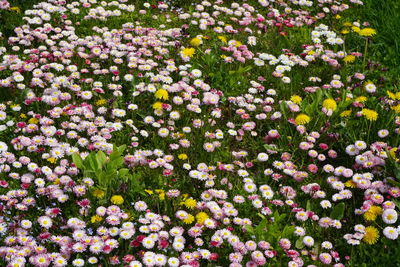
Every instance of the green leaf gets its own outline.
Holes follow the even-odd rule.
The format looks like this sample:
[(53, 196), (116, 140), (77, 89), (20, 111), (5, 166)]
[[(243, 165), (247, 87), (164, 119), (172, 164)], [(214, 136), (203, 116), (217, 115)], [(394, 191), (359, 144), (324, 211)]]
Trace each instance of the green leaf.
[(117, 149), (120, 155), (121, 154), (123, 153), (127, 146), (125, 144), (120, 146), (117, 148)]
[(301, 249), (305, 247), (303, 246), (305, 246), (303, 242), (303, 238), (298, 239), (295, 243), (295, 246), (297, 249)]
[(98, 151), (96, 155), (96, 160), (98, 165), (100, 169), (103, 167), (107, 160), (106, 154), (102, 151)]
[(294, 232), (295, 231), (295, 227), (294, 226), (290, 226), (286, 225), (282, 233), (282, 236), (286, 238), (291, 236)]
[(125, 168), (123, 168), (119, 170), (119, 176), (123, 177), (127, 176), (128, 172), (129, 174), (129, 169)]
[(79, 154), (80, 153), (76, 153), (72, 154), (72, 159), (74, 163), (78, 169), (82, 169), (84, 168), (83, 161)]
[(311, 208), (311, 204), (310, 200), (308, 200), (306, 205), (306, 209), (307, 211), (311, 211), (312, 209)]
[(344, 215), (345, 205), (343, 202), (336, 205), (335, 206), (332, 210), (330, 217), (333, 219), (339, 220), (343, 218)]
[(250, 233), (250, 234), (254, 234), (255, 232), (254, 233), (254, 228), (253, 227), (249, 225), (245, 225), (245, 227), (246, 231)]

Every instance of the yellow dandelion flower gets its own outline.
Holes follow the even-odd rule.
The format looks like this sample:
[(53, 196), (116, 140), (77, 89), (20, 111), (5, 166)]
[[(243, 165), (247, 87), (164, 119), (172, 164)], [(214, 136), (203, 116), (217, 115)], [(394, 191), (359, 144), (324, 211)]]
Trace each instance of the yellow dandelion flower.
[(99, 199), (104, 197), (105, 196), (105, 192), (103, 190), (97, 189), (93, 191), (92, 194), (93, 196)]
[(337, 108), (337, 104), (335, 100), (330, 98), (323, 100), (322, 106), (327, 109), (331, 109), (329, 110), (335, 111)]
[(203, 224), (205, 220), (209, 218), (210, 217), (206, 214), (208, 213), (203, 212), (199, 212), (196, 216), (196, 222), (200, 224)]
[(164, 89), (160, 89), (156, 91), (155, 94), (154, 94), (157, 99), (168, 100), (169, 96), (168, 91)]
[(367, 120), (372, 121), (376, 121), (378, 117), (378, 113), (376, 111), (368, 109), (362, 109), (361, 112), (362, 114)]
[(187, 208), (192, 209), (195, 207), (196, 207), (197, 203), (197, 201), (191, 198), (187, 198), (189, 199), (186, 199), (184, 203), (183, 203)]
[(15, 11), (16, 13), (20, 13), (21, 12), (20, 8), (15, 6), (16, 7), (10, 7), (9, 10), (11, 11)]
[(379, 232), (376, 228), (372, 226), (369, 226), (365, 228), (365, 234), (362, 240), (366, 243), (370, 245), (374, 244), (378, 241), (379, 237)]
[(152, 105), (153, 109), (159, 110), (157, 109), (162, 109), (162, 104), (164, 103), (160, 102), (156, 102)]
[(396, 100), (396, 95), (393, 93), (389, 91), (387, 91), (387, 94), (390, 99), (395, 100)]
[(217, 38), (224, 43), (227, 43), (227, 41), (226, 37), (222, 36), (218, 36)]
[(339, 115), (342, 117), (347, 117), (351, 115), (352, 111), (350, 110), (346, 110), (344, 111)]
[(395, 97), (396, 95), (396, 100), (400, 100), (400, 92), (396, 92)]
[(346, 185), (344, 186), (351, 188), (355, 188), (356, 187), (356, 183), (354, 181), (350, 180), (349, 180), (343, 184)]
[(95, 215), (91, 217), (91, 222), (94, 223), (100, 222), (104, 219), (102, 217), (98, 215)]
[(341, 17), (338, 13), (335, 17), (335, 19), (340, 19)]
[(19, 117), (23, 119), (27, 117), (24, 113), (22, 113), (19, 115), (21, 116)]
[(367, 97), (363, 96), (360, 96), (356, 98), (355, 101), (355, 102), (362, 103), (366, 101), (367, 101)]
[(345, 22), (344, 21), (343, 26), (347, 27), (351, 27), (353, 25), (349, 22)]
[(302, 100), (302, 99), (301, 97), (297, 95), (292, 95), (294, 96), (291, 96), (290, 100), (296, 104), (300, 104)]
[(28, 123), (32, 124), (36, 124), (40, 121), (38, 119), (34, 118), (30, 118), (28, 121)]
[(189, 214), (187, 218), (182, 221), (186, 224), (190, 224), (194, 222), (195, 218), (193, 215)]
[(202, 40), (199, 38), (196, 37), (192, 39), (191, 38), (190, 45), (197, 47), (201, 45), (202, 44)]
[(390, 107), (392, 108), (391, 109), (395, 111), (396, 113), (400, 113), (400, 104), (399, 104), (395, 106)]
[(363, 28), (365, 29), (361, 29), (358, 33), (359, 35), (367, 37), (370, 37), (376, 34), (376, 30), (371, 28)]
[(179, 153), (178, 158), (182, 160), (186, 160), (188, 158), (187, 154), (180, 154)]
[(99, 99), (101, 100), (98, 100), (94, 103), (98, 106), (104, 105), (108, 102), (104, 99)]
[(356, 26), (354, 26), (350, 29), (354, 30), (352, 31), (358, 33), (360, 32), (360, 28)]
[(344, 29), (340, 32), (343, 34), (344, 34), (344, 35), (349, 33), (350, 31), (348, 29)]
[(46, 160), (49, 162), (54, 164), (57, 160), (57, 159), (53, 157), (50, 157)]
[(368, 211), (369, 211), (377, 215), (381, 215), (383, 212), (382, 208), (380, 206), (372, 205)]
[(310, 118), (308, 115), (304, 114), (299, 114), (295, 119), (296, 124), (301, 125), (303, 125), (309, 123), (311, 119)]
[(375, 221), (377, 217), (377, 215), (372, 212), (368, 211), (363, 214), (365, 220), (368, 221)]
[(356, 57), (353, 55), (348, 55), (346, 56), (345, 56), (343, 60), (344, 60), (345, 63), (353, 63), (355, 61)]
[(239, 47), (243, 44), (239, 41), (236, 41), (235, 46), (237, 47)]
[(391, 150), (390, 148), (389, 155), (390, 157), (394, 159), (396, 159), (396, 154), (397, 148), (392, 148)]
[(193, 48), (184, 48), (181, 52), (182, 55), (186, 57), (193, 57), (193, 56), (195, 53), (195, 49)]
[(111, 197), (111, 202), (116, 205), (120, 205), (124, 203), (124, 200), (122, 196), (120, 195), (115, 195)]
[(155, 193), (151, 190), (148, 189), (144, 190), (144, 191), (150, 195), (154, 194)]

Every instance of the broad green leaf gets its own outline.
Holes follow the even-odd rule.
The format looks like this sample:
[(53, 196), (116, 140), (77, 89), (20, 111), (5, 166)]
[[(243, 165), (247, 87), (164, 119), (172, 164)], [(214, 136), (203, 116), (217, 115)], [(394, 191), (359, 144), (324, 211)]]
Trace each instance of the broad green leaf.
[(303, 242), (303, 238), (298, 239), (295, 243), (295, 246), (297, 249), (301, 249), (305, 247), (303, 246), (305, 246)]
[(334, 219), (339, 220), (343, 218), (344, 214), (345, 207), (345, 203), (342, 202), (334, 206), (330, 215), (331, 218)]
[(73, 155), (72, 153), (72, 159), (74, 163), (78, 169), (83, 169), (84, 167), (82, 159), (78, 153), (74, 153)]

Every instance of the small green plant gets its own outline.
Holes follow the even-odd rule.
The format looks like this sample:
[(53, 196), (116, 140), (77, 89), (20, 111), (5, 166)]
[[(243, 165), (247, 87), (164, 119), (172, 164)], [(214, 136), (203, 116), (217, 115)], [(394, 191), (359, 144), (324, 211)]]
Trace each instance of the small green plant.
[(114, 145), (112, 153), (108, 156), (102, 151), (92, 152), (84, 159), (77, 153), (73, 154), (72, 157), (74, 163), (78, 169), (82, 170), (85, 177), (90, 177), (97, 183), (97, 187), (103, 190), (109, 194), (112, 188), (116, 189), (128, 185), (130, 192), (142, 192), (142, 187), (139, 182), (139, 174), (133, 174), (128, 168), (124, 168), (124, 160), (123, 153), (126, 148), (126, 144), (118, 147)]

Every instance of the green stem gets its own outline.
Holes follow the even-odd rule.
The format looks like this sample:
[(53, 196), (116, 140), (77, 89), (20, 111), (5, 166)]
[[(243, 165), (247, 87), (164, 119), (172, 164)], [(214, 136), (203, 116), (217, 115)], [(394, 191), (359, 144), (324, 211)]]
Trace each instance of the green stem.
[(365, 71), (366, 63), (366, 59), (368, 47), (368, 38), (366, 38), (365, 48), (364, 50), (363, 65), (363, 72)]

